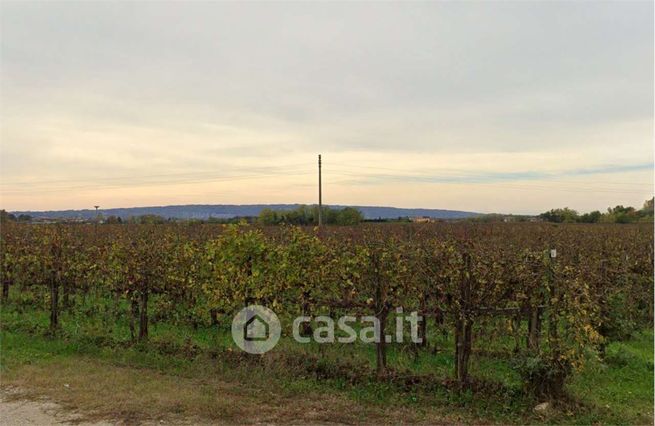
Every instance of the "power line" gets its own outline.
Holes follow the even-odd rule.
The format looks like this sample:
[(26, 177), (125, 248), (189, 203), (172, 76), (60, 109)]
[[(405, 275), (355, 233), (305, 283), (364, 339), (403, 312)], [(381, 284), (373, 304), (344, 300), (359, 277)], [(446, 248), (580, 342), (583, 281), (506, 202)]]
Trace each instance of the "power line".
[(321, 172), (321, 168), (322, 164), (321, 160), (321, 156), (319, 153), (318, 158), (318, 212), (318, 223), (319, 227), (322, 226), (323, 221), (322, 214), (322, 191)]

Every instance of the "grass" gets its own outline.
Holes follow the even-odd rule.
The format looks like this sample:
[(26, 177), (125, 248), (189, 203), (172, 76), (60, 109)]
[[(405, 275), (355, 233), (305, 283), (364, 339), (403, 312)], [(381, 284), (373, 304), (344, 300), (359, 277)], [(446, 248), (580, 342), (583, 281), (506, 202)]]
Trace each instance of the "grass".
[(600, 421), (616, 424), (652, 424), (653, 408), (653, 333), (651, 329), (637, 334), (629, 341), (611, 343), (606, 350), (605, 363), (592, 362), (582, 374), (576, 376), (570, 385), (571, 392), (584, 402), (599, 409), (599, 413), (590, 413), (589, 423)]
[[(310, 378), (295, 380), (281, 379), (279, 371), (269, 375), (260, 367), (250, 368), (235, 368), (216, 360), (200, 357), (191, 361), (172, 356), (156, 354), (141, 348), (113, 349), (82, 348), (78, 345), (51, 339), (3, 331), (2, 336), (2, 384), (20, 389), (24, 397), (48, 396), (69, 409), (85, 412), (87, 420), (112, 419), (129, 423), (147, 420), (169, 420), (184, 419), (194, 423), (199, 422), (296, 423), (337, 422), (341, 423), (384, 422), (396, 423), (406, 419), (417, 422), (425, 421), (432, 423), (446, 421), (451, 417), (438, 410), (412, 413), (410, 408), (400, 405), (384, 406), (379, 403), (364, 403), (365, 398), (357, 398), (356, 392), (343, 392), (337, 382), (323, 383)], [(361, 388), (365, 397), (375, 394), (375, 386)]]
[(568, 386), (570, 401), (556, 406), (543, 415), (536, 415), (532, 409), (538, 402), (522, 394), (520, 376), (512, 369), (510, 360), (477, 354), (472, 363), (472, 375), (495, 385), (488, 389), (460, 391), (445, 383), (452, 374), (452, 342), (445, 336), (430, 336), (440, 351), (421, 351), (417, 357), (405, 348), (391, 346), (388, 362), (399, 371), (430, 375), (431, 381), (412, 386), (393, 380), (376, 380), (371, 373), (375, 357), (373, 346), (366, 345), (300, 345), (286, 338), (264, 357), (248, 357), (236, 350), (228, 331), (216, 327), (199, 329), (162, 322), (152, 324), (149, 343), (130, 345), (128, 325), (120, 321), (110, 323), (77, 314), (63, 314), (62, 329), (56, 337), (47, 337), (47, 314), (27, 306), (9, 306), (2, 308), (0, 367), (3, 386), (15, 386), (26, 397), (47, 396), (66, 407), (85, 413), (88, 419), (113, 419), (129, 423), (143, 420), (184, 419), (191, 422), (304, 423), (474, 423), (649, 424), (653, 423), (653, 334), (651, 330), (638, 333), (630, 341), (610, 343), (603, 363), (591, 357), (586, 369), (573, 377)]

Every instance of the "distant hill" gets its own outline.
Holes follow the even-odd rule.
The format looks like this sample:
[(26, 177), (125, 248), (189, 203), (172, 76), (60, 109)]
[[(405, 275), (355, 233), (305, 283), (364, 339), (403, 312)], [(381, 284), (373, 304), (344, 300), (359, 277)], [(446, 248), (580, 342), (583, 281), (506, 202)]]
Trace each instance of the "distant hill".
[[(153, 214), (166, 218), (189, 219), (228, 218), (250, 216), (257, 216), (262, 209), (287, 210), (296, 208), (300, 204), (269, 204), (241, 205), (222, 205), (185, 205), (141, 207), (101, 209), (98, 211), (104, 216), (117, 216), (124, 219), (134, 216)], [(479, 213), (452, 210), (412, 208), (404, 208), (369, 206), (351, 206), (360, 210), (366, 219), (389, 219), (401, 217), (411, 217), (422, 216), (441, 219), (456, 219), (479, 216)], [(16, 215), (26, 214), (36, 218), (67, 219), (91, 219), (95, 217), (95, 211), (90, 209), (82, 210), (36, 211), (20, 211), (10, 212)], [(342, 208), (348, 206), (330, 205), (331, 208)]]

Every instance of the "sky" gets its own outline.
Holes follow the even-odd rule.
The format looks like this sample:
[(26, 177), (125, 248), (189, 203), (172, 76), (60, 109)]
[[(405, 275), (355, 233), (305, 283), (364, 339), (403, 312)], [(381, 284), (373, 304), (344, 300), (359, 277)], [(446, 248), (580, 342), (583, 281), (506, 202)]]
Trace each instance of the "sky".
[(323, 203), (330, 204), (375, 205), (529, 214), (566, 206), (583, 212), (620, 204), (638, 206), (653, 195), (653, 2), (497, 2), (336, 3), (14, 2), (0, 3), (0, 207), (11, 211), (194, 204), (317, 203), (317, 154), (323, 157)]

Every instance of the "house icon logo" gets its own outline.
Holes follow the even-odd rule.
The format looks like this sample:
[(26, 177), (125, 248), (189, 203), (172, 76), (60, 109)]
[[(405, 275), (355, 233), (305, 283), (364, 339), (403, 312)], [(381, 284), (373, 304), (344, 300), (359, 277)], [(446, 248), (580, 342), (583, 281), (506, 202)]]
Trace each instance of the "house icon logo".
[(232, 336), (234, 341), (240, 349), (252, 354), (262, 354), (272, 349), (277, 343), (280, 337), (281, 332), (281, 328), (279, 320), (276, 314), (266, 307), (259, 305), (249, 305), (237, 313), (233, 319), (232, 326)]
[(264, 341), (268, 339), (270, 328), (267, 322), (258, 315), (254, 315), (249, 319), (246, 322), (243, 328), (244, 337), (244, 341)]

